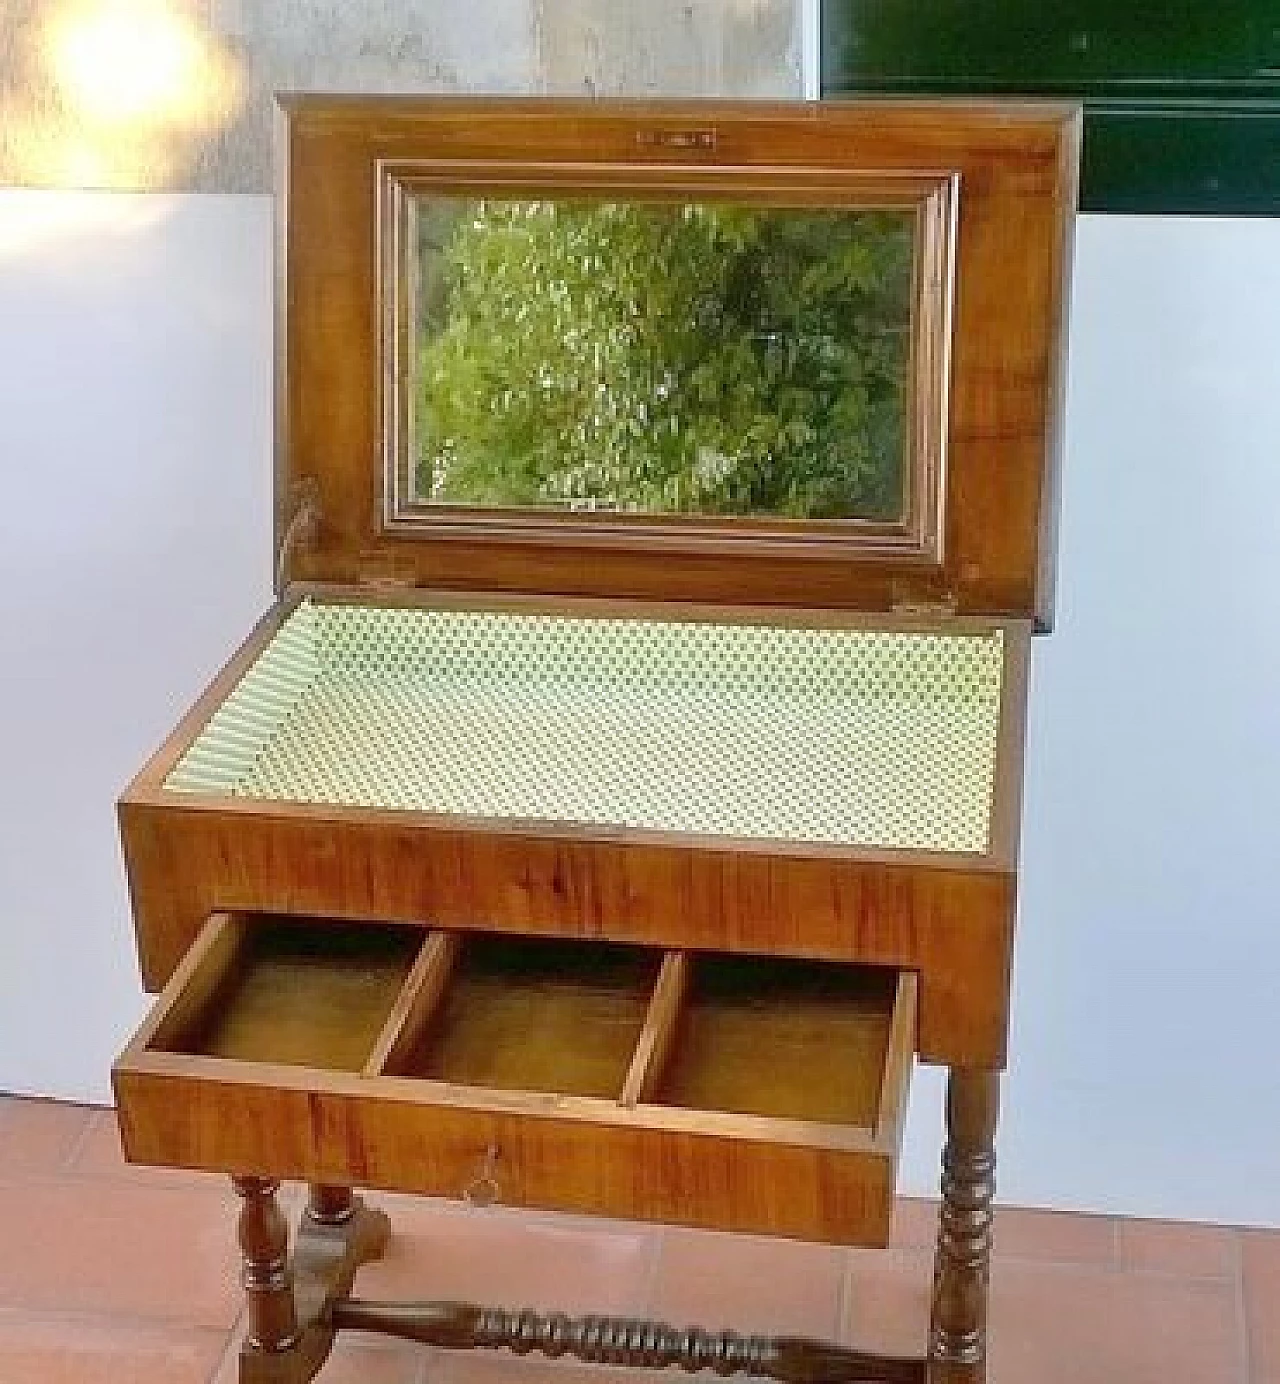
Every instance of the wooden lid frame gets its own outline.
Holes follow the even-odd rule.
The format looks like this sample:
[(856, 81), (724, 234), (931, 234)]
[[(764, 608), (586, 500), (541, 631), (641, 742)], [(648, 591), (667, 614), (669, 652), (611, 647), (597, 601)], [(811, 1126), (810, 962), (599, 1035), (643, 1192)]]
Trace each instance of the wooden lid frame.
[[(286, 97), (281, 100), (276, 542), (278, 586), (297, 580), (885, 611), (925, 606), (1051, 622), (1066, 285), (1078, 163), (1079, 117), (1074, 107), (1036, 103), (657, 103), (487, 99)], [(918, 297), (913, 329), (913, 447), (902, 523), (693, 519), (686, 516), (590, 516), (407, 506), (395, 480), (404, 427), (404, 290), (397, 267), (408, 195), (422, 187), (475, 191), (498, 187), (724, 197), (792, 206), (891, 205), (916, 209)]]

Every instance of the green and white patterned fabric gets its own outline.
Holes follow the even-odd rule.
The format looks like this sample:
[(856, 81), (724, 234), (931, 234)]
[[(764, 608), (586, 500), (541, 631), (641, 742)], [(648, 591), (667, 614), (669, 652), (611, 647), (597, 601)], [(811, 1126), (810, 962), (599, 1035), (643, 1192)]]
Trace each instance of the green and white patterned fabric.
[(704, 835), (960, 852), (987, 850), (1004, 648), (1001, 633), (943, 635), (419, 609), (377, 609), (305, 601), (294, 611), (169, 776), (165, 786), (174, 791), (356, 807), (402, 808), (468, 816), (598, 824)]

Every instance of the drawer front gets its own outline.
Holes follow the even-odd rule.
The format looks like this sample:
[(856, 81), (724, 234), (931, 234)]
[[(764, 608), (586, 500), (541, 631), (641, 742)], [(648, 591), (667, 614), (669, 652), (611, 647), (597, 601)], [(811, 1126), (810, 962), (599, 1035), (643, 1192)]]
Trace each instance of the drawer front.
[(425, 1101), (357, 1091), (250, 1084), (124, 1068), (116, 1076), (125, 1152), (132, 1161), (468, 1198), (502, 1204), (856, 1244), (885, 1244), (888, 1236), (895, 1158), (889, 1150), (843, 1151), (625, 1123), (431, 1105)]
[[(424, 1193), (497, 1203), (860, 1244), (886, 1243), (914, 1029), (914, 978), (808, 965), (760, 964), (578, 944), (460, 942), (446, 934), (308, 924), (224, 918), (212, 921), (114, 1071), (125, 1153), (138, 1162)], [(824, 1065), (799, 1075), (797, 1055), (811, 1048)], [(389, 931), (370, 953), (368, 934)]]

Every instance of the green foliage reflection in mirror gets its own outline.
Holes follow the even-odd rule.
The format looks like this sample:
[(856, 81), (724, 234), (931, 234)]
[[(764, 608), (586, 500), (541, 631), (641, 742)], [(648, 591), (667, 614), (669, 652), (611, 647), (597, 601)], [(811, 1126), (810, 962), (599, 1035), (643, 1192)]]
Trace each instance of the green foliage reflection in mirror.
[(590, 511), (897, 521), (905, 510), (915, 220), (910, 210), (820, 210), (705, 203), (476, 199), (432, 195), (417, 199), (416, 366), (413, 486), (417, 502)]

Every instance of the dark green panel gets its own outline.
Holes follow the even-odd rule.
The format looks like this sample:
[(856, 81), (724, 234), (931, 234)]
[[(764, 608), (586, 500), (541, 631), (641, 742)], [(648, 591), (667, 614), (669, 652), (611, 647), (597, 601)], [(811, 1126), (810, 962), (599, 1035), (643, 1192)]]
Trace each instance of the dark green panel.
[(1083, 98), (1086, 109), (1082, 207), (1087, 210), (1280, 215), (1280, 0), (1060, 0), (1051, 6), (1040, 0), (822, 0), (822, 91), (827, 96), (882, 92), (904, 94), (1015, 94)]

